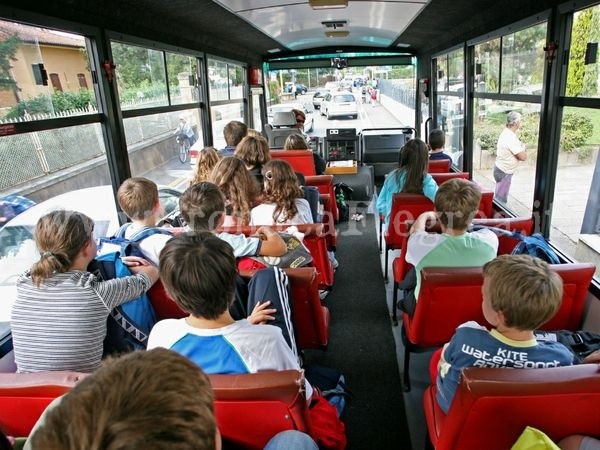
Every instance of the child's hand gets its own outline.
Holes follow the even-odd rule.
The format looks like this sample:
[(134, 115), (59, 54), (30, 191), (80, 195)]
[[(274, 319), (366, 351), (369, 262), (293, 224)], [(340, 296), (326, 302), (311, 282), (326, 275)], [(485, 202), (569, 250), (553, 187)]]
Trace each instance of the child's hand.
[(255, 306), (250, 316), (247, 317), (248, 322), (252, 324), (264, 324), (268, 321), (273, 320), (276, 318), (270, 314), (276, 313), (277, 310), (272, 308), (268, 309), (267, 310), (267, 306), (272, 302), (268, 301), (263, 302), (258, 302)]
[(583, 359), (582, 363), (600, 363), (600, 350), (596, 350)]
[(122, 256), (121, 259), (125, 265), (129, 266), (127, 267), (145, 266), (152, 265), (145, 259), (140, 257), (134, 256)]

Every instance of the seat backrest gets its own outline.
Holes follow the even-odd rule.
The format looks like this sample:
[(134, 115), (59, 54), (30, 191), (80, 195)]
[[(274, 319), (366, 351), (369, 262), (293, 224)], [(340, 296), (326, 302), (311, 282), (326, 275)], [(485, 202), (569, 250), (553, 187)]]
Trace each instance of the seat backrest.
[(79, 372), (63, 371), (56, 371), (52, 372), (22, 373), (0, 373), (0, 428), (8, 435), (19, 437), (25, 437), (29, 435), (33, 427), (47, 406), (56, 398), (71, 390), (76, 383), (87, 375)]
[[(532, 217), (512, 217), (506, 218), (502, 217), (500, 218), (490, 218), (486, 219), (482, 218), (477, 218), (473, 220), (473, 226), (482, 225), (482, 226), (499, 228), (510, 232), (518, 231), (524, 235), (530, 236), (534, 230), (534, 221)], [(520, 240), (503, 235), (499, 235), (499, 245), (497, 255), (510, 254), (519, 241)]]
[(469, 178), (469, 172), (453, 172), (443, 173), (431, 172), (430, 174), (436, 182), (438, 186), (450, 179), (458, 178), (468, 180)]
[[(445, 268), (430, 268), (421, 269), (421, 284), (416, 309), (412, 318), (404, 313), (403, 318), (406, 334), (411, 343), (423, 347), (441, 346), (450, 340), (457, 326), (468, 321), (475, 321), (485, 326), (489, 326), (482, 313), (482, 296), (481, 289), (483, 282), (483, 267)], [(588, 289), (596, 267), (589, 263), (564, 264), (551, 265), (552, 269), (560, 275), (563, 281), (563, 295), (561, 305), (553, 317), (539, 328), (545, 330), (569, 329), (574, 331), (580, 329), (583, 317), (583, 308)]]
[[(322, 306), (318, 291), (317, 276), (316, 270), (313, 266), (293, 269), (283, 269), (290, 281), (292, 296), (292, 314), (295, 338), (298, 349), (315, 348), (323, 348), (327, 346), (329, 335), (329, 311), (327, 307)], [(240, 275), (245, 278), (251, 277), (255, 271), (241, 271)]]
[(273, 116), (272, 129), (267, 132), (269, 146), (270, 148), (279, 147), (283, 147), (285, 141), (289, 135), (299, 133), (299, 131), (296, 127), (296, 120), (294, 112), (290, 111), (284, 112), (275, 112)]
[(407, 221), (414, 221), (421, 213), (434, 210), (434, 205), (427, 197), (421, 194), (398, 193), (393, 196), (390, 219), (385, 236), (386, 245), (390, 248), (401, 248), (403, 237), (400, 231), (400, 224)]
[(270, 154), (272, 159), (276, 159), (283, 160), (289, 163), (295, 171), (301, 173), (305, 176), (312, 176), (316, 175), (314, 160), (313, 154), (311, 150), (271, 150)]
[(272, 125), (274, 129), (282, 127), (295, 127), (296, 123), (296, 117), (294, 111), (287, 111), (283, 112), (275, 112), (273, 115)]
[(447, 159), (442, 159), (438, 160), (428, 160), (428, 173), (432, 174), (437, 173), (449, 173), (450, 169), (451, 161)]
[[(307, 186), (313, 186), (317, 188), (321, 194), (329, 194), (332, 199), (335, 198), (334, 183), (333, 184), (334, 179), (333, 175), (316, 175), (312, 176), (306, 176), (305, 181)], [(334, 221), (337, 222), (339, 221), (339, 213), (337, 205), (337, 202), (333, 201), (330, 206)]]
[(215, 396), (215, 412), (220, 433), (227, 442), (246, 449), (263, 449), (269, 439), (279, 432), (292, 429), (309, 433), (308, 409), (304, 391), (304, 377), (302, 371), (289, 370), (237, 375), (209, 375)]
[(473, 449), (504, 450), (512, 447), (526, 426), (531, 426), (543, 431), (555, 442), (569, 435), (578, 434), (600, 436), (600, 366), (596, 364), (584, 364), (575, 366), (543, 369), (527, 369), (519, 370), (471, 368), (463, 370), (460, 384), (453, 402), (440, 430), (436, 444), (436, 450), (469, 450)]

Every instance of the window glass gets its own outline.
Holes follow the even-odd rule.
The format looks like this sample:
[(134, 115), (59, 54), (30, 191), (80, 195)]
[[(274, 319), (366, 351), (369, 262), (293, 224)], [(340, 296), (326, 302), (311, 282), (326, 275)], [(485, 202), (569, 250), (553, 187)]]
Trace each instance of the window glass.
[(87, 88), (87, 83), (82, 83), (82, 79), (91, 80), (85, 38), (74, 34), (0, 20), (0, 33), (2, 37), (2, 56), (11, 63), (0, 65), (0, 124), (21, 121), (29, 121), (74, 116), (98, 112), (94, 92)]
[(475, 58), (475, 64), (474, 89), (476, 92), (499, 93), (499, 73), (500, 69), (499, 65), (500, 61), (500, 37), (474, 46)]
[(570, 97), (577, 97), (600, 98), (600, 54), (598, 50), (600, 38), (600, 4), (596, 6), (577, 12), (574, 15), (569, 56), (566, 95)]
[(461, 92), (458, 96), (442, 95), (437, 95), (437, 103), (438, 119), (437, 126), (444, 131), (446, 140), (444, 152), (450, 155), (453, 161), (453, 165), (462, 170), (462, 156), (464, 147), (463, 142), (464, 118), (464, 96)]
[(229, 85), (230, 99), (242, 99), (244, 94), (243, 90), (244, 84), (244, 71), (243, 67), (236, 65), (229, 65)]
[(448, 63), (447, 54), (437, 58), (436, 61), (436, 74), (437, 86), (437, 91), (446, 91), (448, 87)]
[(185, 189), (194, 162), (190, 157), (183, 165), (179, 159), (179, 146), (177, 140), (178, 135), (189, 133), (188, 128), (193, 132), (192, 140), (200, 145), (203, 143), (198, 109), (183, 110), (128, 118), (123, 121), (125, 130), (132, 176), (145, 176), (160, 185), (168, 185), (180, 189)]
[(546, 24), (545, 22), (505, 36), (502, 39), (502, 93), (524, 94), (531, 95), (541, 95), (543, 79), (545, 58), (544, 48), (546, 40)]
[[(527, 157), (525, 161), (510, 158), (506, 158), (508, 163), (499, 162), (507, 172), (513, 172), (507, 196), (507, 201), (503, 204), (517, 216), (530, 216), (532, 211), (533, 194), (536, 166), (540, 105), (531, 103), (500, 101), (496, 100), (475, 98), (475, 105), (474, 110), (478, 112), (474, 122), (473, 178), (476, 182), (488, 189), (494, 190), (496, 186), (494, 175), (494, 167), (497, 161), (497, 146), (500, 135), (506, 128), (507, 116), (509, 112), (514, 111), (521, 113), (522, 117), (521, 123), (515, 134), (526, 151)], [(506, 188), (508, 179), (503, 181)], [(497, 195), (496, 200), (503, 203)]]
[(116, 73), (121, 109), (126, 110), (155, 107), (168, 105), (164, 60), (162, 51), (145, 48), (117, 42), (111, 42), (114, 63), (117, 67)]
[(167, 52), (165, 55), (167, 63), (167, 72), (169, 83), (169, 94), (172, 105), (192, 103), (199, 101), (199, 90), (197, 74), (197, 59), (189, 56)]
[(96, 221), (95, 232), (98, 237), (104, 233), (117, 231), (118, 223), (112, 192), (101, 126), (96, 123), (0, 137), (0, 216), (4, 219), (0, 225), (0, 284), (3, 296), (0, 300), (0, 323), (9, 321), (11, 308), (16, 296), (15, 282), (18, 276), (40, 258), (31, 234), (38, 219), (50, 210), (62, 208), (81, 211)]
[(211, 105), (212, 121), (212, 128), (214, 147), (218, 149), (223, 149), (226, 145), (223, 135), (223, 129), (227, 123), (233, 120), (245, 122), (243, 115), (243, 103), (229, 103), (231, 104), (215, 105)]
[[(600, 110), (569, 107), (564, 107), (560, 141), (560, 147), (550, 234), (552, 243), (578, 261), (595, 263), (600, 269), (600, 203), (597, 195), (600, 190), (600, 162), (598, 155), (600, 144)], [(596, 276), (600, 275), (597, 269)]]
[(448, 54), (448, 91), (455, 92), (464, 92), (464, 52), (462, 48), (458, 50)]
[(228, 76), (227, 63), (220, 61), (209, 59), (208, 62), (208, 70), (210, 93), (210, 101), (229, 100), (228, 83)]

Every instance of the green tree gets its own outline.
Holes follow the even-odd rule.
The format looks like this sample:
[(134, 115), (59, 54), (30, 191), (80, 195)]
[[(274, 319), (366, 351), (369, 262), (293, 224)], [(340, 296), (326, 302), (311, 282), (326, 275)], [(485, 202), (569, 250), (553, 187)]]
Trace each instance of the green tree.
[(10, 70), (12, 67), (11, 61), (16, 61), (15, 54), (21, 42), (20, 38), (15, 34), (0, 42), (0, 90), (13, 90), (17, 88), (17, 83), (12, 77)]
[(583, 91), (584, 85), (585, 67), (584, 62), (586, 47), (590, 33), (592, 24), (593, 12), (591, 7), (580, 12), (576, 13), (571, 36), (571, 44), (568, 67), (567, 80), (566, 95), (572, 97), (577, 97), (581, 95)]

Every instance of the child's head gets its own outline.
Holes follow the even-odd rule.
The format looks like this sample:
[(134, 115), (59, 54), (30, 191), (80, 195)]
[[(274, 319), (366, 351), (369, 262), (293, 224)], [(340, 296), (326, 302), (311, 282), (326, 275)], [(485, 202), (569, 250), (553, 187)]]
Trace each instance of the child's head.
[(247, 135), (247, 125), (241, 122), (237, 121), (231, 121), (224, 127), (223, 132), (224, 138), (228, 146), (237, 146), (242, 139)]
[(427, 145), (421, 140), (416, 138), (410, 140), (401, 148), (399, 156), (399, 166), (398, 177), (401, 173), (405, 173), (405, 178), (402, 192), (409, 193), (414, 193), (423, 194), (423, 176), (427, 173), (429, 157)]
[(250, 214), (254, 201), (259, 194), (256, 180), (252, 176), (246, 168), (244, 162), (240, 159), (236, 157), (225, 157), (215, 166), (208, 180), (218, 186), (221, 190), (226, 199), (226, 206), (225, 210), (226, 214), (235, 216), (240, 218), (243, 224), (248, 224), (250, 219)]
[(211, 233), (204, 232), (192, 235), (182, 235), (168, 241), (160, 254), (160, 276), (166, 291), (179, 307), (193, 316), (211, 320), (216, 319), (228, 309), (234, 297), (237, 266), (232, 247), (226, 242)]
[(89, 260), (94, 258), (96, 251), (95, 242), (93, 236), (94, 222), (87, 215), (74, 211), (58, 210), (49, 213), (40, 218), (37, 223), (34, 235), (37, 247), (41, 255), (40, 260), (32, 266), (31, 275), (34, 283), (39, 286), (41, 282), (56, 272), (61, 273), (67, 272), (73, 264), (81, 250), (89, 246)]
[(295, 199), (303, 197), (302, 191), (299, 185), (298, 178), (288, 162), (281, 160), (272, 160), (263, 166), (262, 171), (264, 179), (264, 198), (266, 202), (270, 202), (276, 205), (273, 216), (276, 224), (278, 222), (277, 218), (283, 213), (283, 222), (292, 219), (298, 212), (295, 202)]
[(436, 194), (434, 204), (435, 210), (438, 215), (443, 226), (454, 230), (465, 231), (468, 227), (479, 208), (481, 197), (481, 191), (471, 182), (467, 180), (456, 178), (445, 181), (439, 188)]
[(184, 219), (192, 230), (198, 232), (215, 230), (221, 224), (223, 215), (225, 211), (225, 199), (219, 187), (212, 183), (208, 182), (200, 182), (187, 188), (183, 193), (179, 199), (179, 205), (181, 214)]
[(209, 177), (212, 170), (219, 161), (219, 156), (216, 149), (213, 147), (207, 146), (200, 150), (198, 154), (198, 158), (195, 173), (193, 178), (189, 184), (194, 184), (202, 181), (206, 181)]
[(309, 148), (305, 138), (299, 134), (290, 134), (286, 139), (284, 146), (284, 150), (306, 150)]
[(252, 128), (248, 128), (247, 131), (247, 136), (258, 137), (263, 137), (261, 133), (257, 130)]
[(247, 166), (252, 167), (256, 166), (260, 167), (269, 161), (271, 158), (269, 150), (268, 141), (262, 137), (245, 136), (236, 147), (234, 155), (241, 159)]
[(483, 311), (486, 318), (493, 326), (497, 326), (500, 315), (505, 326), (524, 331), (528, 331), (536, 329), (549, 320), (556, 312), (561, 304), (563, 289), (562, 279), (547, 263), (540, 259), (527, 255), (501, 255), (484, 265), (483, 270), (484, 281), (483, 288)]
[(214, 414), (213, 393), (209, 379), (199, 367), (186, 358), (170, 350), (158, 348), (148, 351), (133, 352), (119, 358), (106, 361), (98, 370), (83, 379), (52, 408), (47, 410), (44, 422), (31, 437), (32, 448), (51, 450), (101, 449), (109, 450), (128, 448), (133, 449), (150, 448), (158, 450), (183, 449), (214, 450), (217, 442), (217, 427)]
[(151, 180), (141, 177), (133, 177), (124, 181), (118, 190), (117, 195), (118, 202), (121, 208), (130, 219), (135, 220), (143, 220), (151, 215), (159, 203), (158, 189), (156, 184)]
[(436, 150), (443, 149), (445, 144), (445, 135), (442, 129), (435, 129), (430, 132), (429, 137), (429, 145), (432, 150)]

